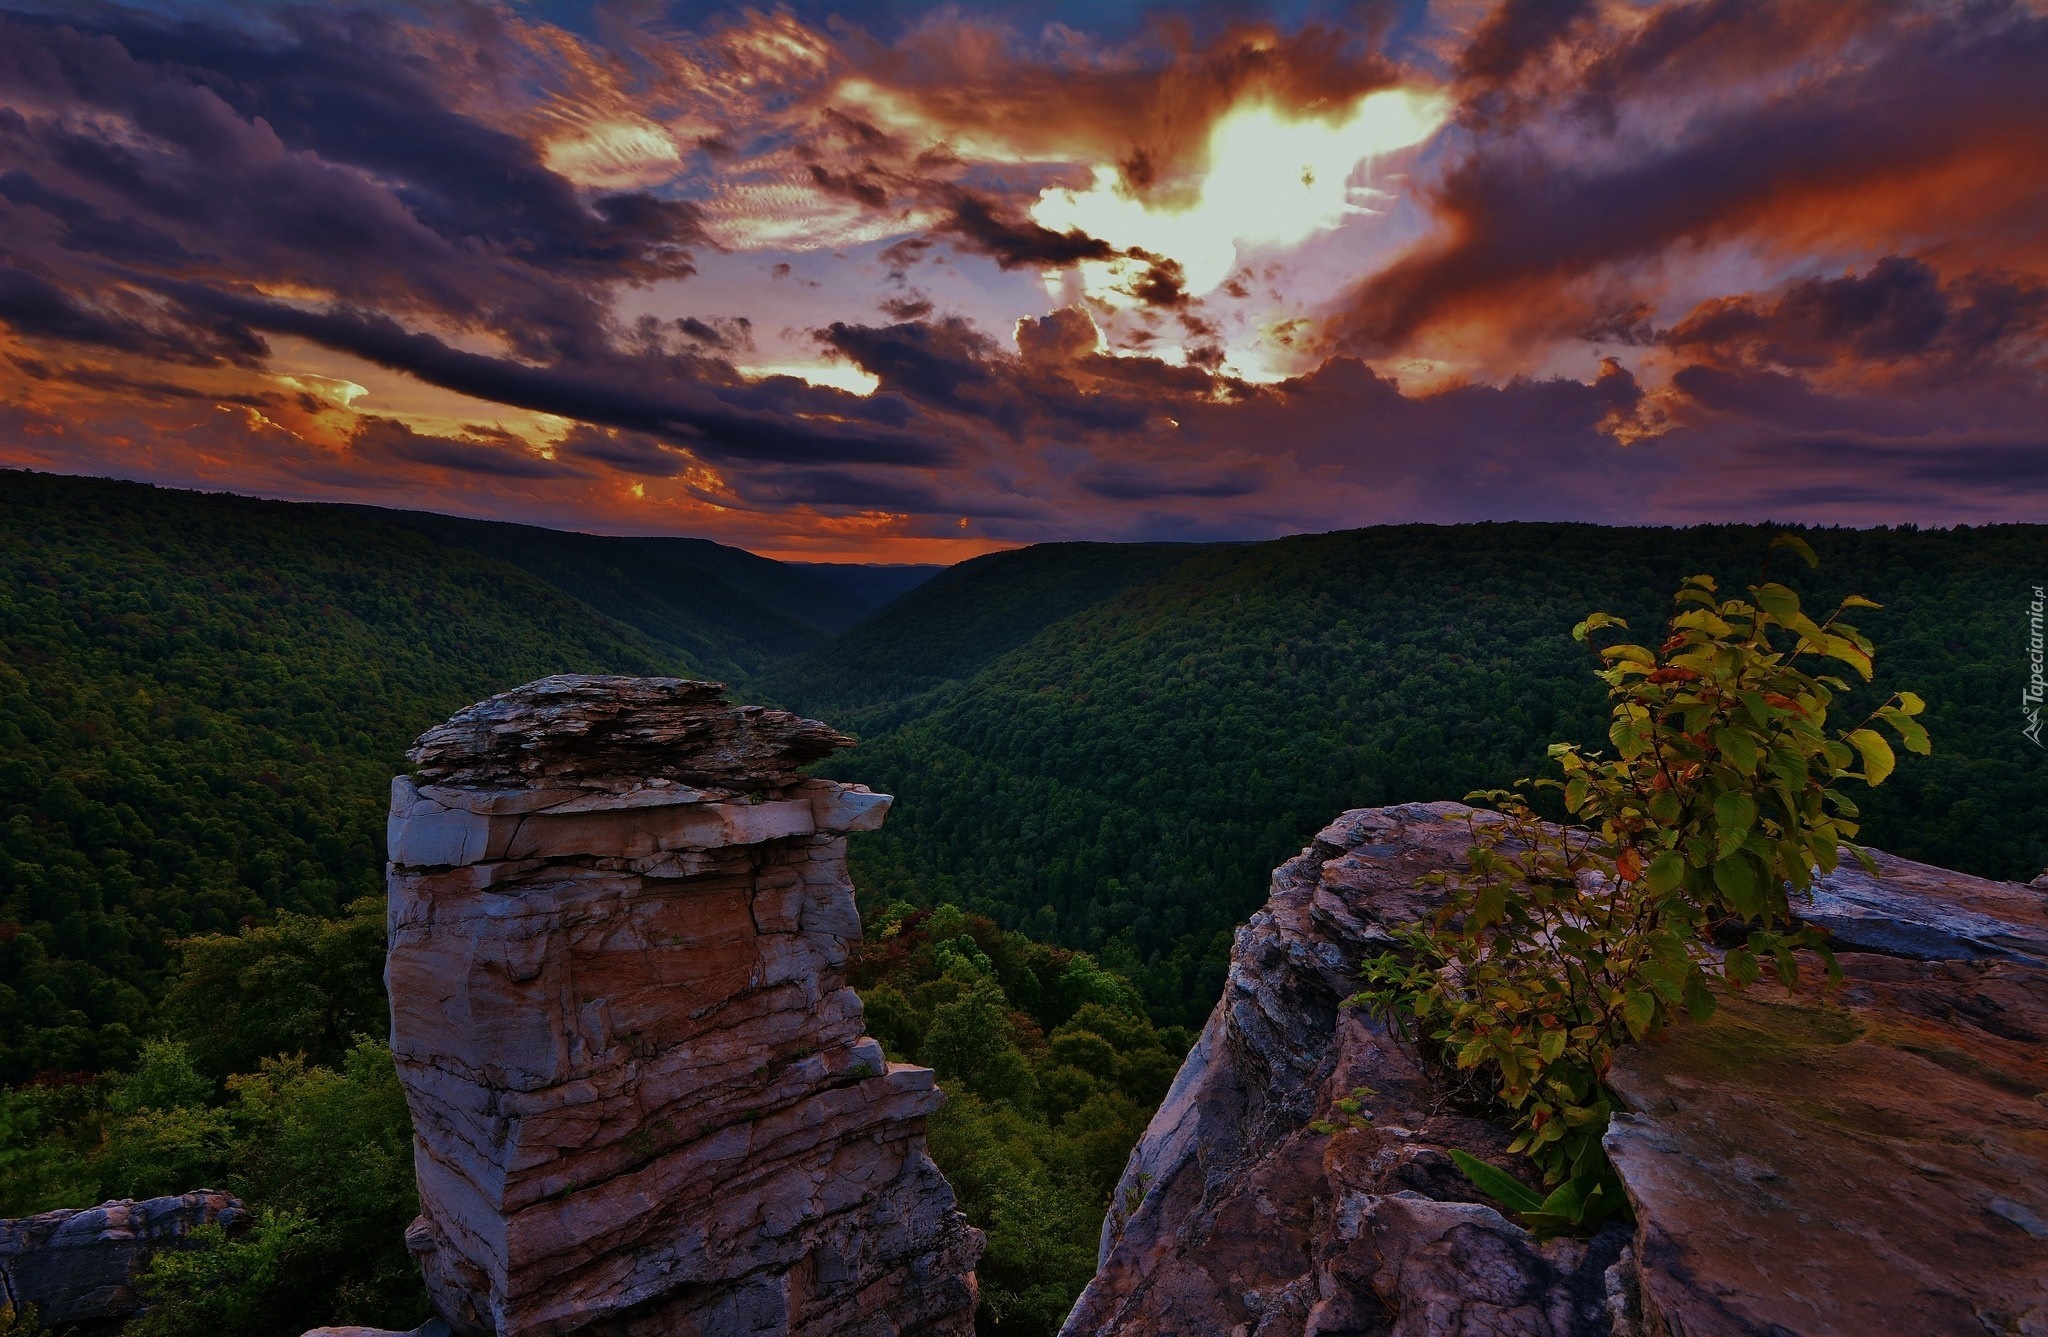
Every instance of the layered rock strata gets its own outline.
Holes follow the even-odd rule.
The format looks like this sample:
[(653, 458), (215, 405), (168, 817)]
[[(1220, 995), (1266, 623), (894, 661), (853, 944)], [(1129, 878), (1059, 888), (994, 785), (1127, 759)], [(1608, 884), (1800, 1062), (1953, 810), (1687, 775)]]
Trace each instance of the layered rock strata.
[[(1101, 1269), (1065, 1324), (1067, 1336), (1232, 1334), (1236, 1337), (1481, 1337), (1676, 1337), (2048, 1333), (2048, 897), (1880, 855), (1880, 879), (1844, 871), (1826, 880), (1806, 912), (1833, 932), (1847, 981), (1831, 994), (1756, 986), (1706, 1023), (1678, 1028), (1670, 1044), (1626, 1050), (1612, 1080), (1632, 1109), (1615, 1121), (1608, 1144), (1636, 1219), (1586, 1240), (1536, 1241), (1481, 1199), (1447, 1156), (1459, 1147), (1515, 1171), (1501, 1127), (1460, 1113), (1410, 1051), (1341, 1000), (1355, 990), (1357, 962), (1436, 904), (1421, 875), (1464, 866), (1469, 810), (1449, 803), (1346, 812), (1274, 876), (1271, 900), (1238, 933), (1224, 996), (1128, 1165), (1102, 1239)], [(1330, 1136), (1309, 1127), (1356, 1090), (1364, 1115)]]
[(414, 1121), (422, 1214), (408, 1234), (441, 1317), (463, 1334), (797, 1334), (819, 1337), (970, 1333), (980, 1241), (924, 1150), (924, 1119), (941, 1101), (929, 1070), (886, 1062), (841, 971), (860, 929), (845, 865), (845, 833), (878, 827), (891, 800), (860, 787), (800, 777), (799, 767), (849, 741), (813, 720), (723, 702), (717, 684), (578, 676), (545, 679), (469, 708), (419, 740), (415, 775), (394, 781), (389, 831), (392, 1040)]
[(85, 1209), (66, 1209), (0, 1222), (0, 1304), (16, 1316), (32, 1311), (40, 1327), (50, 1330), (112, 1329), (141, 1311), (143, 1303), (137, 1284), (155, 1251), (180, 1245), (197, 1227), (214, 1223), (230, 1229), (246, 1218), (242, 1203), (228, 1194), (207, 1189), (144, 1200), (124, 1199)]

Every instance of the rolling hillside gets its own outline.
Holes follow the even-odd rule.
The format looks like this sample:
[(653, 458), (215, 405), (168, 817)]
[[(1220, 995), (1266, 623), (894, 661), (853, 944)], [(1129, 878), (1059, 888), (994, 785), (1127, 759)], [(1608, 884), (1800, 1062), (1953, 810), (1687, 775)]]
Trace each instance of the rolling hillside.
[(932, 703), (920, 699), (934, 689), (965, 680), (1052, 625), (1169, 571), (1207, 547), (1178, 544), (1060, 543), (990, 554), (948, 568), (845, 633), (769, 672), (758, 684), (760, 690), (791, 708), (861, 730), (875, 730), (930, 710)]
[[(1045, 938), (1101, 951), (1106, 963), (1143, 978), (1160, 1020), (1196, 1024), (1217, 993), (1230, 928), (1263, 899), (1267, 871), (1346, 806), (1444, 798), (1541, 772), (1548, 741), (1605, 737), (1605, 700), (1568, 628), (1596, 607), (1659, 628), (1679, 577), (1704, 569), (1735, 585), (1753, 579), (1772, 529), (1721, 527), (1677, 531), (1552, 524), (1370, 529), (1185, 553), (1092, 598), (1067, 574), (1073, 552), (1034, 549), (963, 565), (767, 681), (809, 705), (848, 704), (867, 741), (836, 770), (899, 795), (890, 824), (859, 847), (861, 883), (876, 895), (953, 901)], [(1867, 840), (1897, 853), (1987, 875), (2026, 879), (2048, 864), (2048, 758), (2018, 732), (2024, 595), (2048, 564), (2048, 528), (2007, 526), (1951, 532), (1807, 530), (1824, 563), (1811, 577), (1778, 570), (1819, 602), (1855, 590), (1888, 605), (1857, 620), (1879, 645), (1879, 682), (1926, 695), (1936, 755), (1912, 759), (1865, 801)], [(880, 706), (857, 694), (884, 672), (893, 648), (894, 690), (922, 694)], [(1011, 616), (1008, 591), (1072, 591), (1072, 615), (1043, 598)], [(987, 645), (987, 626), (1012, 631), (1015, 648)]]
[(823, 578), (703, 541), (610, 539), (353, 507), (290, 504), (11, 472), (0, 474), (0, 1080), (125, 1063), (146, 1031), (175, 938), (263, 919), (280, 907), (324, 915), (380, 888), (386, 785), (420, 729), (479, 697), (555, 671), (599, 671), (739, 677), (859, 616), (859, 601)]

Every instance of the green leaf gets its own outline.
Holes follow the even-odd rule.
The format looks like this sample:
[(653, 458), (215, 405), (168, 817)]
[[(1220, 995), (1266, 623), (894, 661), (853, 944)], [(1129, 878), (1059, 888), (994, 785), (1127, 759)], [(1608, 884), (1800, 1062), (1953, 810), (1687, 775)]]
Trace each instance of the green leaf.
[(1928, 755), (1931, 750), (1931, 743), (1924, 726), (1897, 707), (1884, 707), (1878, 714), (1899, 734), (1901, 741), (1908, 751), (1920, 755)]
[(1817, 568), (1819, 560), (1811, 547), (1802, 537), (1789, 533), (1781, 533), (1772, 539), (1769, 551), (1775, 551), (1782, 548), (1793, 552), (1802, 558), (1809, 568)]
[(1624, 996), (1622, 1012), (1624, 1021), (1635, 1038), (1640, 1039), (1649, 1029), (1655, 1017), (1656, 999), (1651, 993), (1640, 991), (1633, 991)]
[(1804, 616), (1797, 593), (1784, 586), (1773, 582), (1752, 588), (1751, 592), (1759, 606), (1775, 620), (1797, 631), (1801, 630), (1794, 624), (1811, 621)]
[(1925, 711), (1925, 703), (1917, 694), (1907, 691), (1898, 692), (1899, 707), (1904, 713), (1910, 716), (1917, 716)]
[(1452, 1149), (1449, 1154), (1459, 1168), (1475, 1186), (1497, 1202), (1515, 1212), (1532, 1212), (1542, 1209), (1544, 1200), (1506, 1172), (1460, 1149)]
[(1889, 745), (1880, 734), (1870, 728), (1860, 728), (1846, 735), (1846, 740), (1856, 748), (1863, 760), (1866, 782), (1873, 787), (1882, 783), (1895, 769), (1895, 757)]
[(1547, 1196), (1536, 1210), (1536, 1214), (1557, 1220), (1568, 1225), (1577, 1223), (1583, 1210), (1585, 1183), (1577, 1176), (1562, 1183)]
[(1753, 865), (1743, 854), (1737, 853), (1731, 856), (1718, 859), (1714, 865), (1713, 875), (1715, 884), (1735, 911), (1744, 918), (1753, 917), (1761, 908)]
[(1756, 739), (1746, 730), (1735, 727), (1723, 727), (1714, 732), (1713, 737), (1715, 744), (1739, 773), (1748, 776), (1755, 771), (1759, 754)]
[(1603, 612), (1595, 612), (1574, 627), (1571, 634), (1575, 641), (1585, 642), (1592, 631), (1610, 627), (1628, 628), (1628, 624), (1625, 620)]
[(1554, 1063), (1563, 1051), (1567, 1038), (1563, 1030), (1547, 1030), (1543, 1034), (1539, 1043), (1539, 1052), (1545, 1063)]
[(1753, 954), (1747, 950), (1738, 948), (1728, 952), (1725, 958), (1724, 966), (1728, 977), (1739, 986), (1754, 982), (1761, 974), (1761, 967)]
[(1685, 858), (1676, 850), (1666, 850), (1658, 855), (1648, 866), (1644, 884), (1651, 894), (1661, 896), (1673, 890), (1683, 882), (1686, 866)]
[(1726, 858), (1756, 823), (1757, 807), (1754, 799), (1744, 791), (1728, 790), (1717, 795), (1714, 802), (1715, 823), (1721, 849), (1721, 857)]
[(1707, 987), (1703, 976), (1696, 975), (1687, 982), (1684, 1005), (1689, 1017), (1696, 1022), (1706, 1020), (1712, 1016), (1716, 1009), (1716, 1000), (1712, 992)]

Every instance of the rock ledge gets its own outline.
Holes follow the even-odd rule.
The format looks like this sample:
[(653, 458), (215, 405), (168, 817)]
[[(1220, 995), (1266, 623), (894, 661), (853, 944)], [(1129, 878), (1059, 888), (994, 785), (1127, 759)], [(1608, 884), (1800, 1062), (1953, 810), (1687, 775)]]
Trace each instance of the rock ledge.
[[(1348, 811), (1274, 874), (1271, 899), (1238, 933), (1223, 999), (1128, 1164), (1116, 1201), (1138, 1204), (1105, 1223), (1099, 1271), (1063, 1327), (1066, 1337), (1214, 1335), (1257, 1337), (1868, 1337), (1873, 1334), (2048, 1335), (2048, 897), (1880, 854), (1880, 879), (1849, 871), (1826, 879), (1806, 912), (1835, 934), (1848, 982), (1833, 994), (1754, 987), (1704, 1024), (1680, 1027), (1669, 1044), (1626, 1050), (1613, 1079), (1632, 1111), (1615, 1120), (1608, 1146), (1637, 1211), (1634, 1232), (1616, 1225), (1589, 1241), (1537, 1242), (1482, 1201), (1447, 1157), (1457, 1147), (1515, 1170), (1502, 1129), (1456, 1112), (1405, 1048), (1340, 1001), (1354, 991), (1357, 962), (1435, 904), (1420, 875), (1463, 867), (1468, 809), (1447, 803)], [(1306, 1126), (1362, 1086), (1370, 1124), (1323, 1137)]]

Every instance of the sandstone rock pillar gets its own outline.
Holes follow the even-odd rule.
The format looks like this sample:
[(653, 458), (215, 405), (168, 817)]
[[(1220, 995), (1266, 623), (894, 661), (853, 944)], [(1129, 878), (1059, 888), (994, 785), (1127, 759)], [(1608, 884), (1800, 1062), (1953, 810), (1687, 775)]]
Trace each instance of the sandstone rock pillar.
[(841, 972), (859, 928), (845, 862), (845, 833), (878, 826), (891, 800), (860, 787), (801, 777), (799, 768), (849, 741), (821, 724), (772, 710), (725, 705), (717, 683), (566, 675), (542, 680), (470, 707), (418, 740), (414, 775), (394, 781), (389, 834), (390, 989), (395, 1053), (414, 1121), (422, 1214), (408, 1234), (440, 1313), (459, 1333), (522, 1337), (581, 1332), (679, 1337), (743, 1334), (867, 1337), (971, 1333), (980, 1239), (924, 1150), (924, 1119), (942, 1100), (927, 1069), (886, 1063)]

